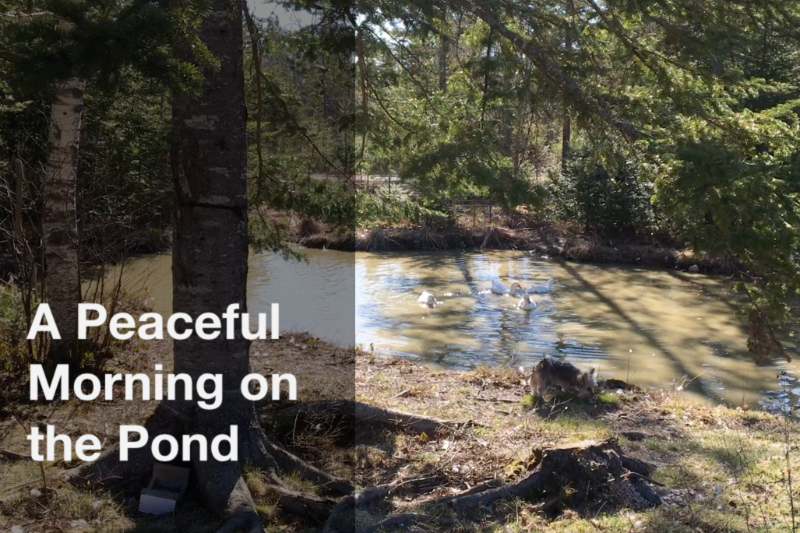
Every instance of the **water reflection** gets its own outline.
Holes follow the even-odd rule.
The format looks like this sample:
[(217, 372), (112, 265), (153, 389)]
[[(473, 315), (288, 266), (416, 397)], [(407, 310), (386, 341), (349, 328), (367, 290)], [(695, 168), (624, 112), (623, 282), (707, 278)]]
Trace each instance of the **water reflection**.
[[(685, 385), (693, 394), (738, 405), (768, 402), (773, 405), (781, 393), (796, 403), (797, 394), (781, 392), (776, 376), (781, 369), (794, 373), (794, 366), (777, 360), (765, 367), (756, 367), (746, 349), (746, 330), (735, 314), (742, 301), (730, 291), (730, 284), (724, 279), (675, 272), (626, 267), (584, 265), (537, 260), (521, 252), (469, 253), (359, 254), (357, 262), (358, 340), (447, 366), (465, 368), (481, 364), (531, 363), (546, 354), (582, 365), (598, 364), (602, 375), (629, 380), (643, 386), (666, 387)], [(529, 313), (515, 308), (516, 299), (488, 293), (492, 278), (517, 279), (525, 286), (555, 278), (557, 282), (554, 293), (534, 296), (540, 307)], [(424, 288), (438, 295), (451, 291), (465, 295), (447, 300), (433, 309), (420, 309), (415, 298)]]
[[(271, 254), (250, 255), (249, 306), (253, 313), (275, 301), (281, 303), (281, 329), (306, 331), (339, 344), (359, 343), (449, 367), (468, 368), (483, 363), (493, 365), (532, 363), (546, 354), (582, 365), (598, 364), (601, 376), (626, 379), (645, 387), (672, 387), (688, 381), (687, 390), (696, 395), (730, 403), (770, 406), (796, 404), (800, 391), (797, 382), (781, 387), (777, 374), (796, 375), (796, 366), (774, 359), (768, 366), (756, 367), (746, 349), (746, 329), (735, 313), (743, 301), (730, 291), (730, 283), (725, 279), (660, 270), (541, 261), (519, 251), (476, 253), (455, 252), (376, 254), (307, 250), (309, 263), (288, 262)], [(153, 256), (134, 260), (126, 266), (126, 285), (131, 289), (147, 285), (155, 309), (163, 313), (171, 312), (170, 256)], [(530, 313), (516, 308), (517, 299), (490, 294), (491, 279), (517, 279), (525, 286), (555, 278), (555, 292), (532, 297), (540, 306)], [(418, 306), (417, 298), (425, 288), (443, 301), (432, 309)]]

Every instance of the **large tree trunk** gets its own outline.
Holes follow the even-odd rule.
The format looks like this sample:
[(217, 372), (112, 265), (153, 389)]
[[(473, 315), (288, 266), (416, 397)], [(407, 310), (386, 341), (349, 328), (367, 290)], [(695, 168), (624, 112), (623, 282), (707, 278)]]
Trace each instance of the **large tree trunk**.
[[(185, 312), (194, 319), (207, 311), (220, 316), (231, 304), (238, 304), (240, 313), (246, 312), (246, 294), (248, 247), (248, 218), (246, 160), (246, 115), (243, 61), (242, 6), (239, 0), (214, 0), (212, 11), (200, 27), (200, 37), (219, 62), (219, 67), (207, 72), (200, 96), (183, 95), (174, 99), (172, 161), (176, 192), (173, 258), (173, 312)], [(195, 333), (187, 339), (174, 341), (174, 371), (196, 378), (205, 373), (222, 374), (224, 392), (222, 405), (214, 410), (204, 410), (193, 404), (180, 408), (195, 433), (205, 434), (209, 442), (217, 435), (230, 433), (230, 425), (238, 426), (240, 462), (249, 462), (271, 472), (284, 507), (312, 509), (324, 514), (329, 503), (289, 491), (277, 478), (277, 470), (295, 471), (332, 490), (347, 492), (352, 488), (350, 483), (330, 477), (276, 447), (268, 441), (259, 423), (253, 403), (245, 399), (240, 392), (241, 381), (249, 372), (249, 343), (237, 325), (233, 339), (223, 334), (214, 340), (202, 340)], [(223, 531), (244, 525), (252, 532), (262, 528), (250, 493), (242, 479), (239, 465), (233, 462), (199, 461), (193, 455), (193, 467), (202, 492), (212, 510), (225, 511), (233, 517)]]
[[(173, 311), (189, 314), (194, 320), (203, 313), (223, 314), (231, 304), (238, 304), (240, 313), (246, 312), (246, 291), (248, 248), (248, 216), (246, 162), (246, 121), (241, 0), (213, 0), (213, 6), (198, 30), (201, 39), (220, 64), (216, 68), (204, 68), (204, 81), (200, 95), (180, 94), (173, 99), (173, 134), (171, 160), (176, 192), (173, 257)], [(353, 483), (324, 473), (271, 442), (260, 425), (253, 403), (245, 399), (240, 392), (241, 381), (249, 372), (249, 341), (242, 336), (238, 319), (233, 338), (228, 338), (224, 327), (216, 340), (201, 340), (195, 332), (185, 340), (174, 340), (174, 372), (190, 375), (195, 383), (200, 374), (221, 374), (224, 394), (220, 407), (212, 410), (201, 409), (196, 403), (182, 400), (163, 401), (145, 424), (151, 441), (158, 435), (204, 434), (209, 444), (215, 436), (231, 433), (231, 426), (238, 426), (238, 461), (199, 460), (196, 446), (192, 451), (192, 467), (202, 495), (211, 510), (225, 513), (228, 518), (219, 533), (243, 530), (249, 533), (264, 532), (251, 494), (242, 478), (240, 465), (246, 462), (263, 470), (282, 508), (324, 521), (336, 502), (292, 491), (279, 477), (278, 471), (298, 474), (327, 492), (348, 493), (353, 491)], [(121, 488), (150, 475), (153, 459), (149, 446), (134, 451), (127, 462), (121, 463), (117, 446), (96, 460), (68, 473), (73, 478), (92, 478), (111, 488)], [(178, 387), (176, 398), (185, 397)]]
[[(230, 304), (238, 304), (241, 312), (246, 311), (246, 290), (248, 247), (248, 222), (246, 187), (246, 118), (241, 20), (242, 8), (240, 1), (215, 0), (211, 11), (200, 27), (200, 38), (219, 62), (219, 68), (206, 70), (201, 94), (176, 96), (173, 105), (173, 127), (172, 162), (176, 193), (173, 256), (173, 292), (174, 312), (185, 312), (194, 319), (206, 311), (220, 316)], [(187, 340), (174, 340), (174, 371), (196, 377), (205, 373), (222, 374), (225, 393), (222, 404), (217, 410), (204, 410), (192, 405), (183, 407), (192, 411), (185, 416), (193, 421), (194, 431), (205, 433), (210, 439), (216, 435), (229, 433), (229, 425), (238, 425), (240, 442), (247, 443), (250, 427), (258, 426), (253, 405), (245, 401), (239, 390), (240, 381), (249, 373), (249, 343), (237, 326), (235, 338), (229, 339), (222, 335), (214, 340), (204, 340), (193, 334)], [(195, 461), (194, 470), (210, 508), (219, 512), (227, 507), (233, 512), (252, 506), (252, 501), (240, 478), (237, 464)]]
[[(248, 237), (246, 182), (246, 119), (242, 58), (241, 13), (239, 1), (215, 0), (213, 10), (200, 28), (201, 38), (221, 64), (217, 69), (207, 72), (201, 95), (176, 96), (173, 106), (173, 140), (171, 157), (176, 194), (173, 257), (173, 293), (174, 311), (186, 313), (195, 318), (206, 311), (221, 315), (230, 304), (239, 304), (242, 313), (246, 308)], [(226, 388), (238, 391), (240, 381), (248, 372), (249, 342), (236, 327), (236, 338), (226, 340), (222, 334), (216, 340), (204, 340), (192, 334), (188, 339), (174, 342), (175, 371), (196, 377), (204, 373), (221, 373), (227, 381)]]
[(77, 78), (72, 78), (58, 85), (51, 107), (51, 118), (49, 126), (49, 150), (46, 170), (43, 220), (42, 224), (44, 253), (46, 269), (45, 297), (51, 308), (61, 339), (52, 339), (50, 348), (51, 362), (79, 362), (79, 352), (77, 348), (77, 307), (80, 300), (79, 240), (77, 233), (76, 199), (77, 183), (77, 159), (85, 82)]

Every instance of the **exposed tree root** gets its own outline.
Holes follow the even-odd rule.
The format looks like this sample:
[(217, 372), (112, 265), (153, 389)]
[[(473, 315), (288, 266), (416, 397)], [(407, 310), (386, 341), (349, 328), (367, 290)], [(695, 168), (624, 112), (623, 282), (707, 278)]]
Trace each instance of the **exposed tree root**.
[(460, 422), (450, 421), (413, 414), (405, 413), (401, 411), (373, 406), (359, 402), (355, 402), (355, 417), (358, 422), (370, 424), (380, 424), (401, 427), (407, 431), (418, 433), (425, 433), (429, 435), (433, 435), (442, 430), (446, 431), (466, 427), (479, 426), (473, 421)]
[(660, 498), (648, 483), (647, 478), (654, 469), (652, 465), (626, 455), (615, 440), (611, 439), (598, 443), (592, 442), (575, 445), (536, 450), (534, 456), (533, 473), (514, 483), (442, 500), (434, 505), (446, 505), (451, 508), (461, 510), (491, 503), (500, 499), (511, 497), (529, 498), (533, 492), (546, 497), (559, 494), (565, 487), (572, 487), (571, 495), (564, 498), (564, 504), (574, 508), (583, 506), (594, 501), (605, 501), (621, 506), (640, 508), (660, 504)]
[(485, 487), (485, 490), (481, 490), (477, 492), (469, 492), (453, 497), (449, 497), (433, 505), (445, 505), (457, 510), (465, 510), (478, 505), (486, 505), (501, 499), (514, 498), (522, 498), (529, 492), (535, 489), (540, 489), (544, 484), (546, 474), (538, 470), (532, 474), (515, 483), (500, 486), (495, 488)]
[(232, 533), (236, 531), (241, 531), (245, 533), (264, 533), (263, 523), (255, 509), (255, 504), (249, 489), (240, 475), (234, 488), (231, 492), (227, 502), (227, 506), (231, 513), (229, 517), (217, 533)]
[(14, 461), (32, 461), (33, 459), (29, 456), (28, 456), (14, 452), (8, 450), (0, 449), (0, 456), (4, 457), (9, 460)]
[[(336, 504), (335, 501), (291, 489), (281, 479), (280, 472), (296, 472), (304, 478), (320, 485), (324, 491), (339, 494), (351, 494), (353, 490), (352, 482), (327, 474), (273, 443), (257, 423), (252, 404), (238, 404), (232, 399), (224, 411), (204, 412), (202, 422), (184, 414), (190, 411), (179, 404), (162, 402), (145, 425), (151, 440), (161, 434), (169, 434), (180, 440), (180, 435), (202, 433), (211, 441), (213, 436), (227, 432), (232, 421), (250, 419), (250, 423), (239, 424), (239, 462), (200, 461), (194, 452), (192, 456), (192, 468), (200, 490), (210, 510), (224, 513), (228, 518), (218, 533), (230, 533), (241, 530), (250, 533), (263, 532), (263, 526), (256, 510), (253, 498), (241, 474), (240, 464), (248, 463), (259, 467), (269, 480), (268, 488), (278, 495), (278, 503), (286, 511), (324, 523)], [(65, 477), (73, 482), (89, 480), (115, 490), (138, 490), (146, 484), (152, 471), (154, 461), (149, 446), (131, 451), (128, 461), (120, 461), (118, 445), (110, 448), (96, 462), (83, 464), (77, 468), (64, 472)]]
[[(91, 481), (114, 491), (119, 491), (138, 486), (145, 486), (153, 469), (154, 460), (148, 447), (131, 450), (128, 461), (119, 461), (119, 445), (115, 444), (104, 451), (98, 459), (93, 462), (84, 463), (61, 474), (69, 482)], [(168, 434), (179, 439), (184, 429), (188, 427), (189, 420), (184, 411), (180, 410), (169, 402), (162, 402), (146, 422), (145, 426), (152, 440), (156, 435)]]
[[(401, 513), (360, 528), (355, 528), (356, 533), (371, 533), (392, 527), (403, 527), (416, 520), (447, 522), (449, 518), (440, 514), (447, 511), (463, 513), (486, 506), (503, 499), (517, 498), (531, 500), (542, 500), (541, 511), (550, 514), (557, 514), (565, 508), (584, 509), (601, 504), (607, 509), (612, 507), (640, 509), (660, 504), (660, 498), (653, 488), (648, 476), (655, 470), (652, 465), (626, 455), (614, 439), (535, 450), (529, 474), (514, 482), (505, 484), (496, 479), (489, 480), (459, 494), (446, 497), (424, 504), (423, 510), (428, 514)], [(363, 505), (385, 498), (391, 493), (395, 486), (382, 486), (345, 499), (336, 508), (352, 509), (360, 494), (364, 494)], [(325, 533), (343, 530), (326, 526)], [(337, 514), (335, 509), (329, 521)]]
[(323, 528), (323, 533), (334, 533), (341, 531), (353, 530), (355, 526), (354, 521), (355, 507), (367, 505), (375, 501), (383, 500), (391, 494), (393, 490), (399, 486), (398, 482), (389, 484), (379, 485), (348, 496), (342, 499), (335, 507), (330, 514)]
[(279, 505), (287, 511), (300, 516), (308, 516), (315, 517), (320, 524), (329, 516), (336, 505), (335, 501), (309, 494), (300, 492), (277, 485), (268, 485), (268, 488), (277, 494), (279, 498)]
[(286, 450), (274, 444), (269, 439), (265, 439), (264, 444), (267, 451), (276, 462), (279, 467), (284, 471), (290, 472), (295, 471), (301, 474), (305, 478), (316, 483), (320, 484), (324, 492), (330, 492), (338, 494), (348, 494), (352, 493), (354, 489), (352, 481), (334, 476), (319, 469), (297, 457)]
[(434, 517), (425, 514), (409, 513), (404, 513), (402, 514), (392, 515), (380, 521), (365, 527), (356, 529), (354, 533), (373, 533), (390, 528), (395, 527), (407, 526), (411, 522), (431, 521)]
[(463, 492), (449, 496), (444, 497), (438, 500), (438, 504), (443, 504), (458, 498), (479, 493), (502, 486), (502, 480), (495, 478), (478, 484)]
[[(367, 526), (357, 527), (355, 513), (356, 509), (384, 499), (402, 487), (418, 483), (420, 479), (398, 482), (376, 486), (343, 498), (331, 513), (323, 529), (323, 533), (343, 533), (349, 531), (355, 531), (355, 533), (373, 533), (388, 528), (406, 526), (411, 522), (424, 520), (429, 521), (435, 518), (429, 515), (416, 513), (404, 513), (390, 516)], [(446, 518), (440, 518), (440, 523), (450, 521)]]

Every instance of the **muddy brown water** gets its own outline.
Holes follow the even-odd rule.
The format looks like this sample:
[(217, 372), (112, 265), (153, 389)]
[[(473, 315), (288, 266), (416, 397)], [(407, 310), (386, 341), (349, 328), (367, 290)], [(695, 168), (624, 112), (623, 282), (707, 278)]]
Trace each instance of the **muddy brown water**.
[[(431, 364), (462, 369), (481, 365), (530, 365), (546, 354), (584, 367), (597, 365), (601, 376), (626, 380), (644, 387), (683, 387), (691, 396), (734, 405), (744, 404), (770, 409), (799, 403), (798, 363), (785, 363), (776, 356), (765, 366), (756, 366), (746, 348), (747, 326), (736, 314), (743, 301), (724, 278), (666, 270), (547, 261), (517, 251), (357, 254), (320, 250), (303, 250), (309, 262), (287, 261), (274, 254), (251, 254), (247, 302), (251, 313), (266, 312), (273, 301), (281, 304), (281, 331), (306, 331), (342, 346), (357, 343), (380, 352), (418, 358)], [(125, 265), (125, 287), (135, 292), (146, 288), (151, 306), (164, 315), (172, 312), (171, 258), (168, 254), (134, 258)], [(539, 307), (531, 312), (516, 309), (517, 299), (490, 293), (491, 279), (518, 280), (525, 287), (552, 278), (556, 281), (553, 293), (533, 296)], [(420, 307), (416, 301), (423, 289), (432, 292), (440, 301), (434, 308)], [(781, 384), (778, 375), (782, 370), (788, 374)]]

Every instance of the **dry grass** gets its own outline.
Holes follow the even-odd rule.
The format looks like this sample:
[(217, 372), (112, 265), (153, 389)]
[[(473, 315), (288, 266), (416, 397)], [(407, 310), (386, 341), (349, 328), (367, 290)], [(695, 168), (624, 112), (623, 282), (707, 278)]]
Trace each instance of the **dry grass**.
[(446, 241), (437, 231), (426, 227), (421, 227), (418, 231), (419, 247), (423, 250), (438, 250), (446, 248)]
[[(76, 487), (61, 481), (58, 474), (73, 465), (60, 461), (44, 463), (45, 481), (49, 492), (44, 492), (39, 463), (27, 460), (16, 460), (0, 453), (0, 532), (20, 525), (26, 533), (82, 532), (174, 533), (214, 531), (220, 520), (208, 513), (190, 490), (178, 513), (173, 516), (156, 518), (136, 513), (139, 487), (133, 487), (130, 493), (117, 495), (85, 487)], [(125, 401), (118, 398), (113, 401), (83, 402), (74, 399), (50, 404), (30, 404), (20, 396), (10, 398), (4, 393), (5, 402), (0, 411), (0, 448), (26, 457), (30, 455), (30, 444), (25, 438), (31, 426), (41, 422), (54, 425), (58, 433), (70, 435), (74, 441), (80, 435), (95, 434), (107, 449), (118, 440), (118, 427), (122, 424), (143, 424), (153, 411), (157, 402)], [(278, 341), (253, 342), (251, 346), (251, 371), (265, 374), (292, 373), (297, 377), (299, 399), (353, 398), (353, 373), (354, 350), (336, 349), (305, 334), (286, 334)], [(115, 357), (107, 361), (105, 370), (114, 373), (144, 373), (153, 376), (155, 364), (162, 364), (164, 373), (172, 371), (171, 341), (130, 342), (119, 347)], [(316, 465), (347, 477), (352, 477), (352, 450), (332, 450), (329, 454), (320, 448), (324, 445), (331, 447), (326, 439), (318, 438), (313, 454), (306, 455), (308, 459), (318, 458)], [(257, 501), (259, 511), (271, 524), (272, 531), (300, 531), (309, 526), (290, 516), (281, 516), (278, 521), (274, 495), (266, 494)], [(271, 411), (288, 403), (269, 401), (258, 407), (260, 414), (269, 420)], [(257, 476), (252, 469), (245, 468), (249, 485), (258, 493)], [(26, 383), (18, 383), (14, 389), (23, 394)]]
[[(661, 492), (666, 505), (641, 512), (607, 509), (586, 515), (580, 510), (567, 510), (555, 521), (540, 514), (535, 503), (515, 500), (497, 504), (473, 517), (462, 518), (450, 531), (637, 532), (789, 532), (790, 512), (783, 452), (784, 420), (770, 414), (710, 406), (690, 401), (679, 393), (627, 391), (607, 391), (588, 402), (564, 397), (539, 410), (523, 404), (526, 394), (515, 371), (507, 368), (481, 367), (469, 372), (445, 372), (405, 360), (387, 359), (361, 354), (357, 360), (357, 396), (364, 402), (460, 421), (472, 420), (487, 427), (431, 439), (380, 431), (361, 436), (357, 453), (356, 480), (363, 486), (391, 481), (398, 474), (405, 478), (436, 474), (438, 484), (430, 496), (448, 495), (497, 476), (513, 479), (527, 471), (533, 448), (616, 436), (628, 453), (659, 466), (654, 478), (667, 487)], [(422, 397), (396, 392), (420, 387), (435, 392)], [(792, 435), (800, 434), (800, 424), (793, 422), (787, 428)], [(393, 502), (395, 511), (406, 510), (402, 497)], [(796, 446), (792, 454), (796, 463), (799, 459)]]
[(392, 249), (392, 240), (388, 238), (385, 230), (379, 228), (367, 232), (358, 236), (356, 245), (358, 249), (362, 249), (368, 252), (382, 252)]
[[(607, 391), (590, 401), (561, 398), (541, 409), (523, 405), (526, 396), (517, 373), (510, 368), (483, 366), (469, 372), (445, 371), (401, 359), (388, 359), (360, 351), (336, 349), (308, 335), (287, 335), (280, 341), (253, 343), (251, 357), (253, 370), (266, 374), (291, 371), (297, 376), (301, 399), (355, 398), (373, 404), (447, 419), (477, 422), (480, 426), (439, 435), (415, 435), (362, 424), (357, 427), (354, 448), (335, 448), (329, 435), (305, 436), (313, 440), (295, 450), (322, 467), (353, 478), (361, 488), (397, 480), (426, 479), (413, 493), (400, 493), (376, 508), (359, 511), (358, 523), (367, 523), (387, 513), (417, 509), (427, 500), (458, 492), (494, 477), (514, 479), (527, 473), (534, 448), (589, 439), (618, 437), (627, 453), (658, 465), (655, 480), (665, 485), (663, 507), (639, 512), (606, 508), (589, 514), (580, 509), (566, 509), (557, 520), (543, 516), (534, 501), (502, 501), (472, 516), (459, 517), (453, 526), (436, 525), (437, 530), (459, 532), (486, 531), (603, 532), (746, 532), (758, 533), (791, 531), (784, 443), (785, 433), (800, 434), (800, 426), (769, 414), (692, 403), (679, 393), (627, 391)], [(27, 533), (58, 532), (211, 532), (219, 522), (205, 511), (190, 491), (176, 515), (154, 519), (135, 512), (136, 491), (118, 496), (62, 483), (57, 475), (67, 464), (49, 462), (44, 469), (49, 492), (43, 492), (39, 467), (35, 462), (0, 456), (0, 531), (23, 525)], [(95, 433), (108, 445), (116, 439), (116, 426), (121, 423), (141, 423), (153, 409), (150, 403), (120, 401), (88, 403), (69, 401), (49, 405), (5, 406), (0, 419), (0, 449), (28, 455), (25, 426), (44, 420), (71, 435)], [(246, 465), (244, 475), (270, 532), (316, 531), (318, 527), (281, 512), (260, 471)], [(150, 371), (157, 362), (171, 368), (169, 343), (159, 342), (130, 347), (110, 362), (115, 372)], [(267, 421), (280, 405), (270, 402), (258, 408)], [(288, 475), (289, 480), (296, 488), (312, 491), (316, 488)], [(796, 443), (791, 440), (793, 465), (799, 462)], [(312, 448), (324, 448), (326, 453), (313, 453)], [(24, 425), (11, 418), (12, 410)]]

